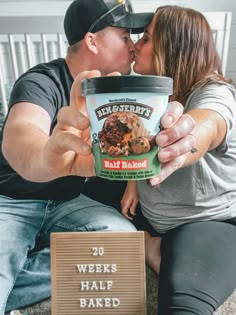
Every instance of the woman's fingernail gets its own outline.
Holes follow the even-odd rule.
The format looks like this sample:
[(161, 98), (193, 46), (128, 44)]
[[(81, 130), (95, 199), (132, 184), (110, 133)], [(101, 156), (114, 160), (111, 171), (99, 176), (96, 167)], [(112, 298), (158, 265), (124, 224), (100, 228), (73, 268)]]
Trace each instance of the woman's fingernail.
[(173, 123), (173, 117), (169, 115), (168, 116), (164, 118), (165, 122), (165, 124), (170, 125)]
[(168, 142), (169, 138), (166, 134), (158, 134), (156, 138), (157, 142), (159, 146), (163, 146)]
[(162, 152), (161, 150), (158, 155), (158, 157), (161, 161), (161, 162), (165, 163), (164, 162), (168, 161), (171, 156), (170, 152), (166, 151)]
[(158, 176), (157, 177), (151, 178), (150, 181), (151, 186), (154, 186), (152, 187), (159, 185), (160, 181), (160, 180)]

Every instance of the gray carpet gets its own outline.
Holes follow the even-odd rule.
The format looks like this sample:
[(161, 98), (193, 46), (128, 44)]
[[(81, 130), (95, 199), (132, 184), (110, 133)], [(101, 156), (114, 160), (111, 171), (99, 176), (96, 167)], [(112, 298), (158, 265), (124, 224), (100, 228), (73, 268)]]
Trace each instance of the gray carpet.
[[(147, 315), (157, 315), (157, 310), (158, 306), (157, 299), (158, 281), (158, 277), (147, 265), (146, 272), (146, 280), (147, 286), (146, 290), (147, 294)], [(18, 312), (11, 312), (10, 315), (52, 315), (50, 310), (51, 306), (50, 300), (47, 300), (27, 308)], [(227, 300), (213, 315), (236, 315), (236, 290)]]

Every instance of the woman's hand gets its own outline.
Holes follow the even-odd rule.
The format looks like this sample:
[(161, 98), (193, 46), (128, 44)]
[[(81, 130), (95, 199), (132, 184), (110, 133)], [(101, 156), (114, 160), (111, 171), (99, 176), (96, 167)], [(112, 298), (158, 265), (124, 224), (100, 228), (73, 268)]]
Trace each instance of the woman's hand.
[(156, 142), (161, 148), (158, 154), (158, 158), (162, 165), (161, 170), (159, 175), (151, 179), (150, 180), (151, 185), (155, 186), (159, 184), (163, 181), (176, 170), (182, 167), (190, 151), (194, 149), (196, 144), (196, 139), (191, 133), (195, 127), (195, 122), (193, 118), (188, 114), (183, 114), (183, 107), (180, 103), (176, 102), (170, 102), (166, 113), (162, 116), (161, 123), (163, 130), (158, 134), (156, 138)]
[(136, 207), (138, 203), (138, 193), (135, 181), (129, 181), (127, 184), (127, 186), (121, 201), (121, 211), (124, 216), (129, 219), (132, 220), (135, 215), (136, 209)]

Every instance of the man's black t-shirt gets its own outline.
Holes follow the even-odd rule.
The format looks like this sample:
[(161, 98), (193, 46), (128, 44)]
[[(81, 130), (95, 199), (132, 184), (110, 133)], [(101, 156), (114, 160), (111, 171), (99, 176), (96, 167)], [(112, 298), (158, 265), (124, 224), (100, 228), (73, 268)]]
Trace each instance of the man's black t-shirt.
[[(58, 111), (61, 107), (69, 105), (70, 91), (73, 81), (71, 74), (64, 59), (60, 58), (52, 61), (48, 63), (40, 64), (32, 68), (21, 76), (15, 83), (10, 98), (9, 107), (14, 106), (15, 103), (22, 102), (29, 102), (42, 107), (48, 112), (51, 118), (51, 132), (57, 123), (57, 115)], [(5, 195), (17, 199), (35, 199), (68, 200), (74, 198), (80, 194), (84, 183), (84, 178), (77, 176), (72, 176), (62, 177), (52, 181), (44, 183), (38, 183), (25, 180), (14, 171), (5, 159), (0, 149), (0, 195)], [(2, 144), (3, 126), (0, 136), (0, 144)]]

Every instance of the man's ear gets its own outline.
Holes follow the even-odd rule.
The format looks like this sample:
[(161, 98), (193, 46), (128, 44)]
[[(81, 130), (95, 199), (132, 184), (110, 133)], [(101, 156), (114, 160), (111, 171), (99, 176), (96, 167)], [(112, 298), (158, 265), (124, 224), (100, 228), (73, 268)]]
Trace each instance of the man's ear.
[(89, 49), (92, 53), (96, 54), (98, 53), (97, 42), (96, 35), (92, 33), (88, 32), (88, 34), (87, 32), (84, 38), (84, 42), (88, 50)]

